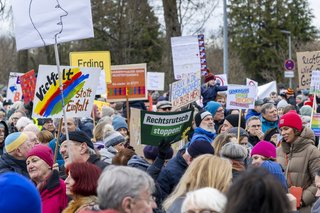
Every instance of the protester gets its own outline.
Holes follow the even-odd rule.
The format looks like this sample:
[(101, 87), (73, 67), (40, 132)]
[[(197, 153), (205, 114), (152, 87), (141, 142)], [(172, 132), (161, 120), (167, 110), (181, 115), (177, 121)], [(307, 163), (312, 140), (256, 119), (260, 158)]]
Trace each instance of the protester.
[(274, 128), (272, 128), (266, 131), (263, 137), (263, 140), (270, 142), (276, 146), (277, 147), (280, 141), (279, 136), (280, 136), (280, 132), (278, 128), (276, 127)]
[(16, 125), (17, 130), (20, 132), (22, 132), (25, 126), (28, 126), (26, 125), (30, 124), (34, 122), (30, 119), (26, 117), (22, 117), (18, 119)]
[(218, 135), (217, 136), (213, 142), (213, 144), (212, 142), (215, 151), (215, 155), (220, 156), (221, 156), (221, 150), (224, 145), (231, 142), (237, 143), (237, 139), (235, 134), (226, 133), (222, 133)]
[(211, 73), (209, 72), (205, 77), (204, 83), (201, 87), (201, 95), (203, 98), (203, 106), (205, 107), (208, 102), (216, 99), (217, 93), (219, 91), (225, 91), (227, 90), (227, 86), (222, 86), (218, 85), (215, 81), (215, 76)]
[(226, 99), (227, 97), (225, 92), (218, 92), (215, 100), (213, 101), (220, 103), (223, 108), (225, 109), (226, 107)]
[(315, 173), (320, 167), (320, 151), (314, 145), (315, 136), (312, 130), (308, 127), (303, 127), (301, 118), (295, 111), (291, 111), (282, 116), (279, 122), (279, 127), (283, 138), (281, 142), (281, 146), (277, 150), (277, 160), (285, 171), (285, 175), (288, 182), (289, 191), (292, 190), (291, 186), (301, 187), (302, 193), (301, 200), (297, 200), (298, 204), (302, 208), (298, 209), (301, 213), (310, 212), (312, 204), (315, 202), (316, 198), (315, 196), (317, 189), (314, 183)]
[(225, 110), (221, 104), (217, 102), (211, 101), (209, 101), (206, 106), (205, 109), (206, 110), (211, 113), (211, 114), (213, 118), (215, 130), (217, 133), (219, 129), (223, 122), (225, 116), (224, 114)]
[(257, 116), (252, 116), (247, 120), (246, 127), (246, 131), (249, 133), (248, 140), (251, 145), (254, 146), (262, 139), (264, 135), (262, 131), (262, 124), (260, 118)]
[(278, 102), (277, 107), (278, 116), (281, 117), (284, 113), (284, 108), (290, 105), (290, 103), (289, 105), (285, 99), (282, 99), (282, 100)]
[(43, 130), (39, 132), (37, 136), (41, 144), (49, 146), (49, 142), (54, 139), (54, 138), (51, 132), (47, 130)]
[(247, 132), (242, 128), (240, 127), (241, 128), (235, 127), (233, 127), (229, 129), (228, 128), (227, 133), (228, 133), (236, 135), (238, 138), (238, 130), (239, 132), (239, 136), (238, 143), (244, 147), (247, 148), (251, 149), (252, 147), (248, 140), (248, 136), (249, 136)]
[(226, 192), (228, 189), (232, 179), (232, 167), (229, 161), (212, 155), (207, 154), (198, 157), (192, 162), (180, 180), (176, 188), (164, 202), (163, 206), (167, 213), (172, 213), (181, 212), (181, 206), (184, 200), (187, 193), (194, 190), (206, 187), (211, 187), (216, 189), (222, 192)]
[(40, 142), (37, 136), (34, 132), (30, 131), (23, 131), (23, 133), (24, 133), (28, 136), (28, 140), (34, 144), (34, 145), (39, 144), (40, 144)]
[(105, 127), (107, 124), (112, 125), (112, 119), (109, 117), (102, 117), (94, 128), (93, 131), (93, 140), (92, 140), (94, 144), (95, 149), (99, 150), (103, 148), (104, 148), (103, 138), (104, 136), (104, 131)]
[(43, 119), (38, 119), (38, 123), (41, 127), (42, 125), (42, 130), (46, 130), (52, 133), (54, 137), (55, 133), (55, 129), (56, 130), (53, 120), (50, 118), (41, 118)]
[(272, 161), (276, 161), (276, 147), (271, 143), (267, 141), (261, 141), (255, 145), (252, 149), (251, 153), (252, 161), (252, 165), (256, 167), (260, 167), (263, 162), (268, 160)]
[(158, 101), (158, 103), (156, 105), (157, 112), (170, 112), (172, 108), (172, 105), (170, 101), (164, 100), (162, 101)]
[(266, 169), (267, 170), (272, 174), (273, 174), (275, 178), (279, 181), (286, 192), (288, 191), (288, 187), (286, 179), (284, 175), (283, 169), (282, 168), (280, 164), (274, 161), (269, 160), (265, 160), (261, 165), (261, 167)]
[(264, 133), (269, 129), (276, 127), (277, 127), (278, 123), (278, 117), (277, 110), (273, 103), (266, 103), (262, 105), (261, 112), (262, 131)]
[[(226, 117), (222, 125), (221, 132), (219, 133), (223, 133), (225, 132), (229, 129), (233, 127), (238, 127), (239, 125), (239, 114), (231, 114), (227, 116)], [(245, 129), (245, 120), (241, 115), (240, 122), (240, 127), (244, 129)]]
[(8, 127), (5, 121), (0, 121), (0, 156), (4, 153), (5, 141), (5, 140), (9, 133)]
[[(118, 165), (127, 166), (129, 161), (133, 156), (137, 156), (135, 152), (131, 149), (126, 148), (122, 149), (118, 152), (116, 154), (112, 159), (112, 164), (114, 165)], [(143, 158), (142, 160), (144, 160)]]
[(213, 121), (213, 118), (210, 112), (206, 111), (201, 111), (196, 114), (194, 119), (196, 127), (194, 130), (194, 133), (191, 139), (190, 144), (197, 140), (204, 140), (208, 142), (208, 143), (212, 143), (216, 135)]
[(264, 103), (263, 100), (259, 99), (258, 98), (255, 102), (254, 109), (249, 109), (247, 113), (245, 119), (247, 123), (249, 119), (253, 116), (258, 116), (258, 118), (261, 114), (261, 108)]
[(28, 152), (26, 161), (28, 172), (32, 181), (35, 183), (40, 193), (41, 198), (42, 202), (42, 213), (60, 213), (66, 207), (68, 203), (68, 199), (66, 193), (66, 186), (62, 179), (59, 178), (59, 172), (53, 168), (54, 163), (52, 150), (47, 146), (45, 146), (40, 144), (35, 146)]
[(84, 210), (91, 210), (96, 209), (98, 204), (97, 197), (97, 187), (99, 176), (100, 178), (101, 171), (99, 168), (92, 164), (86, 162), (84, 163), (76, 163), (76, 162), (68, 165), (66, 169), (66, 174), (68, 175), (65, 181), (66, 187), (66, 194), (72, 198), (72, 200), (64, 210), (63, 213), (76, 213), (80, 212)]
[(115, 131), (116, 131), (120, 132), (123, 136), (127, 140), (129, 136), (128, 128), (128, 124), (127, 124), (125, 119), (122, 116), (118, 115), (113, 117), (112, 125)]

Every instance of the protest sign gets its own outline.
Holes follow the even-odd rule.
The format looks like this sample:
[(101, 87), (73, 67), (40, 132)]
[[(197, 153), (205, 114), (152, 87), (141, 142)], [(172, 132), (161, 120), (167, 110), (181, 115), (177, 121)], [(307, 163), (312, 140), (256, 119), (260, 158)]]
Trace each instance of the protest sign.
[(172, 83), (170, 90), (170, 98), (172, 105), (172, 109), (174, 110), (180, 108), (184, 106), (200, 99), (201, 91), (201, 85), (200, 74), (199, 72), (197, 73), (190, 73), (187, 75), (182, 79), (176, 82)]
[(17, 47), (17, 50), (27, 49), (37, 47), (41, 47), (57, 43), (93, 37), (93, 27), (91, 11), (91, 5), (90, 0), (79, 0), (75, 1), (59, 0), (13, 0), (12, 6), (13, 10), (15, 29), (15, 35)]
[(94, 104), (96, 105), (100, 112), (102, 111), (102, 107), (104, 106), (109, 107), (110, 105), (110, 103), (102, 101), (94, 100)]
[(315, 135), (316, 136), (320, 136), (320, 113), (314, 113), (312, 117), (311, 126), (312, 129)]
[(32, 70), (28, 72), (21, 76), (20, 77), (20, 82), (22, 90), (23, 96), (24, 104), (28, 104), (29, 102), (33, 101), (34, 93), (35, 93), (36, 81), (36, 76), (34, 70)]
[(165, 74), (161, 72), (147, 72), (147, 90), (152, 91), (163, 91), (164, 89), (164, 80)]
[(247, 78), (246, 79), (246, 85), (249, 86), (254, 86), (258, 87), (258, 82), (255, 81), (251, 79)]
[[(69, 54), (70, 58), (70, 66), (77, 67), (96, 67), (100, 68), (105, 72), (104, 76), (105, 78), (100, 77), (99, 79), (100, 79), (104, 80), (102, 81), (105, 89), (106, 87), (106, 83), (111, 83), (111, 65), (110, 52), (108, 51), (88, 51), (84, 52), (72, 52)], [(106, 90), (104, 90), (104, 93), (106, 93)]]
[(198, 37), (196, 36), (181, 36), (179, 37), (172, 37), (171, 40), (172, 54), (174, 73), (175, 79), (178, 80), (182, 79), (183, 77), (189, 73), (200, 73), (201, 71), (201, 65), (199, 48), (199, 44)]
[(132, 64), (130, 65), (123, 65), (111, 66), (112, 74), (111, 79), (112, 83), (107, 84), (107, 101), (111, 102), (120, 101), (125, 101), (127, 93), (129, 100), (147, 100), (146, 81), (146, 70), (147, 72), (146, 64)]
[(229, 109), (253, 109), (254, 107), (255, 100), (257, 95), (257, 87), (238, 85), (228, 85), (227, 98), (227, 104), (226, 108)]
[(320, 70), (320, 51), (315, 51), (311, 52), (297, 52), (297, 58), (299, 82), (299, 88), (302, 89), (309, 89), (311, 82), (312, 71), (315, 70)]
[(220, 75), (215, 75), (216, 81), (216, 83), (220, 85), (221, 86), (228, 86), (227, 75), (225, 74), (218, 74)]
[(312, 71), (312, 74), (310, 88), (310, 93), (313, 94), (320, 94), (320, 71)]
[(258, 87), (258, 99), (262, 99), (266, 97), (269, 97), (270, 93), (273, 92), (277, 92), (277, 85), (276, 81), (271, 81), (273, 82), (270, 82), (266, 84), (259, 86)]
[(20, 76), (24, 75), (22, 74), (24, 73), (10, 72), (9, 76), (7, 92), (6, 98), (7, 100), (11, 100), (12, 102), (16, 102), (21, 100), (22, 98), (22, 90), (20, 80)]
[(175, 142), (180, 140), (188, 135), (188, 132), (191, 128), (193, 117), (193, 109), (188, 109), (190, 110), (175, 112), (157, 112), (141, 111), (141, 129), (140, 133), (141, 137), (141, 144), (158, 145), (163, 139), (167, 142)]
[[(62, 66), (61, 69), (63, 84), (63, 92), (66, 114), (69, 117), (90, 117), (92, 110), (98, 79), (101, 69), (99, 68), (74, 68), (66, 66)], [(42, 117), (61, 118), (62, 116), (62, 98), (59, 87), (58, 72), (56, 66), (40, 65), (38, 73), (33, 108), (33, 117), (38, 118)]]

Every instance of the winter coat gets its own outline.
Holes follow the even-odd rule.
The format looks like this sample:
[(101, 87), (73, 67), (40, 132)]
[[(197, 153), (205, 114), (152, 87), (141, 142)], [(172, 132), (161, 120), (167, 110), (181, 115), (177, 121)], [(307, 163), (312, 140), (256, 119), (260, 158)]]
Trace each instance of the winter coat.
[(227, 90), (227, 86), (220, 86), (216, 84), (214, 86), (210, 86), (210, 85), (206, 83), (201, 86), (201, 95), (203, 98), (202, 103), (203, 101), (203, 106), (204, 108), (209, 101), (214, 101), (216, 98), (218, 90), (219, 91), (225, 91)]
[(131, 157), (127, 164), (128, 166), (132, 167), (137, 168), (143, 171), (147, 171), (147, 170), (150, 165), (146, 160), (141, 157), (137, 155), (135, 155)]
[(0, 125), (1, 123), (4, 127), (4, 139), (2, 143), (0, 143), (0, 157), (4, 152), (4, 144), (5, 146), (4, 142), (9, 133), (9, 130), (6, 122), (4, 121), (0, 121)]
[(285, 171), (288, 184), (288, 187), (295, 186), (303, 188), (303, 193), (302, 197), (303, 205), (300, 211), (301, 213), (306, 212), (310, 212), (311, 207), (313, 203), (316, 199), (315, 194), (317, 189), (314, 183), (315, 173), (320, 167), (320, 151), (314, 145), (314, 134), (312, 130), (305, 126), (300, 135), (292, 144), (287, 143), (283, 141), (281, 143), (281, 147), (277, 148), (277, 160)]
[(209, 141), (207, 142), (212, 143), (216, 135), (216, 134), (205, 130), (205, 129), (198, 127), (196, 127), (194, 131), (194, 133), (189, 144), (189, 145), (193, 143), (193, 142), (197, 140), (197, 141), (202, 140)]
[(177, 197), (179, 198), (175, 199), (171, 206), (169, 208), (166, 212), (167, 213), (174, 213), (181, 212), (182, 205), (185, 199), (185, 197)]
[(68, 204), (68, 198), (66, 194), (66, 186), (63, 180), (59, 178), (59, 174), (57, 170), (53, 170), (52, 174), (47, 181), (46, 185), (40, 190), (40, 194), (42, 202), (42, 213), (58, 213), (62, 212), (63, 208), (64, 210)]
[(109, 164), (113, 163), (112, 162), (112, 160), (117, 153), (118, 152), (114, 147), (110, 146), (111, 147), (101, 149), (99, 152), (101, 157), (100, 158), (102, 159), (100, 160)]
[(177, 185), (188, 166), (188, 165), (183, 156), (185, 149), (180, 149), (182, 150), (179, 150), (175, 157), (170, 160), (167, 164), (161, 171), (157, 179), (157, 181), (160, 187), (160, 200), (163, 201), (173, 190), (176, 185)]
[(251, 135), (249, 132), (248, 142), (253, 146), (255, 146), (260, 140), (257, 136)]
[(111, 165), (105, 162), (101, 161), (99, 156), (95, 154), (91, 154), (88, 160), (86, 161), (88, 162), (95, 165), (96, 166), (101, 169), (102, 172), (106, 166)]
[(311, 213), (319, 213), (320, 211), (320, 200), (318, 197), (318, 199), (314, 204), (312, 208)]
[(81, 119), (79, 123), (79, 129), (84, 132), (86, 133), (89, 138), (93, 138), (93, 130), (94, 126), (92, 118), (88, 117), (85, 117), (81, 118)]
[(253, 116), (258, 116), (258, 117), (262, 114), (260, 113), (259, 113), (253, 109), (249, 109), (246, 115), (245, 119), (247, 122), (249, 118)]
[(267, 120), (261, 116), (260, 121), (261, 119), (262, 127), (262, 132), (264, 133), (268, 130), (272, 128), (278, 127), (278, 120), (276, 121), (272, 121), (274, 122), (270, 121)]
[(26, 160), (18, 160), (16, 159), (12, 156), (7, 153), (4, 153), (0, 158), (0, 175), (1, 173), (10, 172), (15, 172), (20, 174), (30, 179), (27, 169)]
[(98, 204), (98, 200), (96, 196), (78, 196), (68, 204), (67, 208), (64, 209), (62, 213), (79, 213), (82, 211), (87, 210), (91, 210), (96, 209)]
[[(62, 142), (60, 141), (58, 145), (57, 159), (56, 161), (60, 167), (61, 166), (64, 165), (64, 160), (59, 150), (60, 150), (60, 146)], [(51, 149), (53, 153), (55, 153), (56, 143), (57, 139), (55, 138), (53, 138), (49, 143), (48, 145)]]

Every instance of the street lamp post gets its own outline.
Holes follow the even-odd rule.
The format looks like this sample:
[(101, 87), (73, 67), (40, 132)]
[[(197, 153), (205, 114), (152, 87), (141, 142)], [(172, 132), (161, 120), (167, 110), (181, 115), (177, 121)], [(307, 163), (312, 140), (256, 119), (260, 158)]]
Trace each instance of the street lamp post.
[(228, 75), (228, 31), (227, 14), (227, 0), (223, 0), (223, 13), (224, 11), (223, 18), (223, 24), (224, 22), (223, 29), (223, 66), (224, 74)]
[[(286, 30), (281, 30), (279, 31), (287, 35), (288, 35), (288, 48), (289, 56), (289, 60), (292, 60), (291, 45), (291, 32)], [(289, 81), (289, 87), (292, 88), (292, 79), (290, 76)]]

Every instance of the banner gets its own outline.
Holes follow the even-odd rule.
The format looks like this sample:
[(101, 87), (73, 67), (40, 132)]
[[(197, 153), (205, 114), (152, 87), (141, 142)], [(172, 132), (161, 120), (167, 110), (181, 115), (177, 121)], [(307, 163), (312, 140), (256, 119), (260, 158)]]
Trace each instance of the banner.
[(200, 73), (190, 73), (182, 79), (176, 82), (172, 83), (170, 90), (170, 98), (172, 105), (172, 109), (175, 110), (200, 99), (201, 93), (201, 80)]
[(107, 85), (107, 102), (123, 101), (127, 100), (126, 99), (126, 94), (128, 94), (128, 99), (133, 100), (147, 100), (146, 79), (146, 75), (147, 71), (146, 64), (142, 64), (120, 65), (115, 66), (111, 66), (112, 74), (111, 81), (113, 82)]
[[(61, 66), (63, 89), (64, 100), (67, 117), (90, 117), (92, 110), (98, 79), (101, 69), (99, 68), (74, 68), (66, 66)], [(35, 97), (34, 95), (33, 113), (32, 117), (39, 118), (43, 117), (60, 118), (62, 117), (62, 99), (60, 91), (57, 67), (48, 65), (40, 65), (39, 68), (37, 79)]]
[(227, 75), (225, 74), (218, 74), (220, 75), (215, 75), (216, 80), (216, 84), (217, 83), (221, 86), (228, 86)]
[(254, 86), (258, 87), (258, 82), (255, 81), (251, 79), (247, 78), (246, 79), (246, 85), (249, 86)]
[(198, 36), (181, 36), (179, 37), (172, 37), (171, 40), (172, 55), (174, 72), (175, 79), (178, 80), (182, 79), (186, 74), (191, 73), (199, 73), (200, 75), (201, 69), (201, 63), (200, 58), (199, 45)]
[(147, 90), (152, 91), (163, 91), (164, 89), (164, 83), (165, 73), (161, 72), (147, 72)]
[(102, 107), (104, 106), (109, 107), (110, 105), (110, 103), (102, 101), (94, 100), (94, 104), (96, 105), (100, 112), (102, 111)]
[(12, 5), (14, 18), (15, 32), (17, 50), (19, 50), (45, 46), (55, 44), (55, 38), (57, 38), (57, 43), (65, 42), (75, 40), (94, 37), (91, 10), (91, 5), (90, 0), (79, 0), (75, 1), (61, 0), (13, 0)]
[(227, 96), (227, 103), (226, 108), (229, 109), (253, 109), (254, 107), (255, 100), (257, 95), (257, 87), (238, 85), (228, 85)]
[(297, 52), (297, 58), (299, 82), (299, 88), (302, 89), (309, 89), (311, 82), (312, 71), (315, 70), (320, 70), (320, 51), (315, 51), (311, 52)]
[(12, 102), (16, 102), (22, 100), (22, 90), (20, 80), (20, 76), (24, 75), (22, 74), (24, 73), (10, 72), (9, 76), (7, 92), (6, 98), (7, 100), (11, 100)]
[(312, 74), (310, 88), (310, 94), (320, 94), (320, 71), (312, 71)]
[[(111, 83), (111, 63), (110, 52), (108, 51), (87, 51), (85, 52), (70, 52), (69, 56), (70, 58), (70, 66), (77, 67), (94, 67), (101, 68), (105, 73), (104, 78), (98, 78), (104, 80), (102, 81), (103, 83), (105, 89), (106, 87), (106, 83)], [(106, 93), (106, 88), (103, 93), (103, 94)]]
[(28, 104), (29, 102), (33, 101), (34, 93), (35, 93), (36, 81), (36, 75), (34, 71), (35, 70), (31, 70), (20, 77), (20, 81), (23, 95), (24, 104)]
[(270, 82), (266, 84), (259, 86), (258, 87), (258, 99), (262, 99), (266, 97), (269, 97), (271, 92), (277, 92), (277, 85), (276, 81), (271, 81), (273, 82)]
[(320, 113), (314, 113), (312, 119), (311, 127), (315, 135), (316, 136), (320, 136)]
[(141, 128), (140, 132), (141, 138), (141, 144), (158, 145), (163, 139), (167, 142), (175, 142), (181, 140), (182, 138), (187, 137), (188, 133), (191, 128), (193, 117), (193, 109), (188, 109), (190, 110), (175, 112), (163, 112), (165, 113), (155, 112), (141, 111)]

